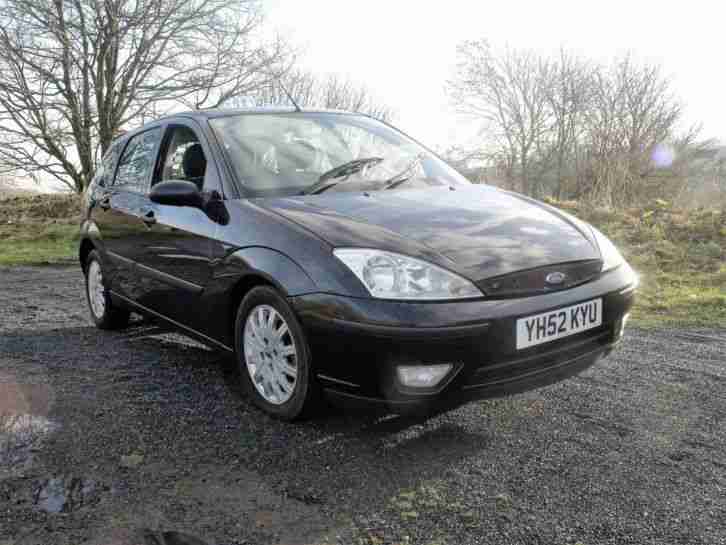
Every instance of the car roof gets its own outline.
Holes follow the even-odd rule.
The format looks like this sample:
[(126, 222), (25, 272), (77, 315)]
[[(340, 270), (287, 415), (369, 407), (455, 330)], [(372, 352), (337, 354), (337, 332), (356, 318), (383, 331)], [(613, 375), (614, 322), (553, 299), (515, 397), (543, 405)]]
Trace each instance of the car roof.
[(145, 123), (141, 126), (124, 132), (116, 137), (111, 143), (115, 145), (127, 140), (131, 137), (164, 122), (164, 121), (181, 117), (201, 120), (245, 114), (326, 114), (353, 115), (368, 115), (351, 111), (331, 109), (299, 109), (289, 106), (283, 107), (273, 106), (268, 107), (228, 108), (215, 108), (184, 111), (166, 115)]
[(117, 147), (120, 153), (126, 146), (130, 139), (146, 131), (163, 125), (170, 120), (182, 118), (193, 119), (198, 121), (244, 114), (297, 114), (302, 115), (311, 114), (356, 115), (372, 118), (372, 116), (363, 113), (345, 110), (333, 109), (312, 109), (289, 106), (282, 107), (278, 106), (267, 106), (263, 107), (229, 108), (215, 108), (183, 111), (161, 116), (138, 127), (125, 131), (113, 138), (106, 153), (113, 147)]
[[(167, 118), (180, 117), (202, 118), (206, 119), (243, 114), (293, 114), (297, 113), (306, 114), (320, 114), (318, 113), (355, 115), (357, 113), (351, 111), (331, 109), (297, 109), (293, 107), (281, 107), (276, 106), (272, 107), (225, 108), (220, 108), (193, 110), (171, 114), (155, 120), (160, 121)], [(366, 114), (357, 114), (361, 116)]]

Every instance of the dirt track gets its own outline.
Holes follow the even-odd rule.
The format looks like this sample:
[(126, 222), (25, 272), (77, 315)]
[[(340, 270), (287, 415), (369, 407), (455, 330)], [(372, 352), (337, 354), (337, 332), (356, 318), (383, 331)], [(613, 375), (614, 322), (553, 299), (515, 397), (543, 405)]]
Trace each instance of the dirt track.
[(220, 354), (141, 320), (122, 333), (104, 333), (89, 326), (78, 268), (0, 268), (0, 413), (24, 413), (0, 438), (0, 544), (152, 543), (141, 532), (175, 530), (196, 536), (211, 544), (326, 543), (517, 544), (726, 543), (726, 330), (648, 331), (633, 329), (613, 355), (579, 377), (548, 388), (509, 398), (472, 404), (426, 421), (329, 413), (303, 424), (284, 424), (265, 417), (240, 396), (231, 362)]

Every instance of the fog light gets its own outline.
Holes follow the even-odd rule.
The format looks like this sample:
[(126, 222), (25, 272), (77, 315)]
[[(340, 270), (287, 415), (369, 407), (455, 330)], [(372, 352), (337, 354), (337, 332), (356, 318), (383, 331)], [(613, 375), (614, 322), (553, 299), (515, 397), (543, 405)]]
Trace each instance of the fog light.
[(397, 366), (397, 373), (398, 379), (402, 385), (412, 388), (430, 388), (438, 385), (441, 381), (453, 368), (453, 364), (438, 364), (434, 365), (406, 366)]

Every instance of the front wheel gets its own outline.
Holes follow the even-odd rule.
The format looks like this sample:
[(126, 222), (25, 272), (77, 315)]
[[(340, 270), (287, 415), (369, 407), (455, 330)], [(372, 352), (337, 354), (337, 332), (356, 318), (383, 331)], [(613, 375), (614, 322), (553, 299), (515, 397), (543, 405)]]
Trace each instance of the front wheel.
[(235, 326), (235, 338), (236, 352), (242, 386), (258, 407), (275, 416), (287, 420), (294, 420), (304, 415), (313, 406), (316, 394), (314, 381), (312, 377), (310, 351), (302, 328), (286, 300), (271, 287), (261, 286), (253, 289), (245, 296), (238, 310)]
[(86, 295), (91, 317), (97, 327), (101, 329), (121, 329), (128, 324), (130, 313), (125, 309), (114, 306), (104, 280), (103, 268), (97, 251), (93, 250), (88, 256), (85, 267), (86, 283)]

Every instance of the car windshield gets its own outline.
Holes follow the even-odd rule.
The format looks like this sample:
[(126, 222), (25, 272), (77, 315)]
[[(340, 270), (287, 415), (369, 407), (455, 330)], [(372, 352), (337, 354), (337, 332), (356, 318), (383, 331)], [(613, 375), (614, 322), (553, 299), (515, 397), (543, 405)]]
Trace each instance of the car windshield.
[(417, 143), (384, 123), (365, 116), (333, 113), (291, 113), (287, 114), (241, 114), (215, 118), (210, 121), (232, 164), (240, 181), (251, 196), (287, 196), (324, 190), (341, 191), (382, 189), (393, 180), (398, 181), (405, 177), (407, 184), (431, 186), (467, 184), (465, 179), (440, 159)]

